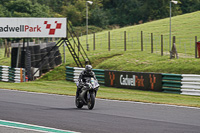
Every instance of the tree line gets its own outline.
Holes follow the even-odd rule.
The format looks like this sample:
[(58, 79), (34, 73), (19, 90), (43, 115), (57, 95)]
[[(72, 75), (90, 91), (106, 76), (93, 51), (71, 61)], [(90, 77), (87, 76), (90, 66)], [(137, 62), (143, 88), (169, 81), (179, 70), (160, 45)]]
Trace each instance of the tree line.
[[(89, 10), (89, 25), (92, 25), (103, 28), (107, 27), (109, 25), (116, 25), (123, 26), (137, 24), (164, 18), (169, 17), (169, 4), (170, 0), (90, 0), (94, 3), (91, 5), (88, 4)], [(0, 17), (67, 17), (71, 22), (75, 26), (84, 26), (86, 17), (86, 0), (0, 0)], [(199, 10), (200, 10), (200, 0), (178, 0), (179, 3), (176, 5), (172, 4), (172, 16), (193, 12)]]

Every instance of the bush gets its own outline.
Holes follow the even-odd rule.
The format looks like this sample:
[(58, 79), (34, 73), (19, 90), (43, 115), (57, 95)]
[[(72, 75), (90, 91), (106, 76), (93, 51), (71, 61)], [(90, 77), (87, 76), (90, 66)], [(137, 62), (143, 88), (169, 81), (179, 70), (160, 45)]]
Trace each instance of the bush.
[[(78, 33), (80, 37), (80, 35), (87, 35), (86, 34), (86, 26), (81, 26), (83, 27), (75, 27), (72, 29), (76, 32), (74, 33)], [(99, 27), (93, 26), (88, 26), (88, 34), (90, 34), (99, 32), (103, 31), (103, 29)], [(83, 34), (81, 34), (81, 33), (82, 33)]]

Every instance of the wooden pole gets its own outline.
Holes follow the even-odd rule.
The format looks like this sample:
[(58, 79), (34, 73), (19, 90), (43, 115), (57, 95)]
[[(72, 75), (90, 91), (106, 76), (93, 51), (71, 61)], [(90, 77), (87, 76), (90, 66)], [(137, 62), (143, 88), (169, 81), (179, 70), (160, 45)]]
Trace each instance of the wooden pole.
[(173, 36), (173, 44), (176, 43), (176, 38), (177, 37)]
[(141, 51), (143, 51), (143, 31), (141, 31)]
[(126, 31), (124, 31), (124, 51), (126, 51)]
[(153, 53), (153, 33), (151, 33), (151, 53)]
[(4, 57), (8, 56), (7, 55), (7, 39), (5, 39), (5, 50)]
[(163, 56), (163, 35), (161, 35), (161, 56)]
[(7, 56), (9, 59), (11, 52), (10, 48), (11, 46), (11, 41), (8, 42), (7, 51)]
[(108, 33), (108, 51), (110, 51), (110, 30)]
[(93, 35), (93, 50), (95, 50), (95, 32)]
[(197, 36), (195, 36), (195, 58), (197, 58)]

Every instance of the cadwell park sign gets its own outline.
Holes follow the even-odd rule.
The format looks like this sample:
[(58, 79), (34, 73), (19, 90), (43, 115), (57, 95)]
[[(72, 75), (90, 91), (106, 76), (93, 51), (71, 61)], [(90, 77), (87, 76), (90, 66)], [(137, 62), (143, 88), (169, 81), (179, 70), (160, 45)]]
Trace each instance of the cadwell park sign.
[(105, 70), (105, 85), (108, 86), (112, 87), (127, 88), (133, 89), (148, 90), (158, 91), (162, 91), (162, 75), (157, 73), (145, 73), (131, 72), (115, 71)]
[(21, 37), (25, 38), (38, 37), (38, 38), (43, 37), (66, 37), (67, 29), (66, 24), (67, 26), (67, 19), (65, 18), (0, 18), (0, 38), (23, 38)]

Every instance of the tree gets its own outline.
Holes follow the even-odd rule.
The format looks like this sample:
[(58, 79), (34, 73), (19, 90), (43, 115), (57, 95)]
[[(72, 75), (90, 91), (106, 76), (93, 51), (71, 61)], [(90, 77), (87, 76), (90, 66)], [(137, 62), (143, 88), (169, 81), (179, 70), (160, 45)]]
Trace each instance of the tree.
[(0, 3), (0, 17), (7, 17), (11, 16), (11, 15), (7, 9), (8, 8), (6, 8), (2, 5)]
[(74, 6), (72, 5), (68, 6), (67, 8), (67, 6), (63, 6), (62, 9), (62, 13), (60, 13), (64, 16), (68, 16), (66, 17), (74, 24), (72, 25), (78, 26), (76, 25), (81, 25), (81, 24), (83, 20), (83, 18), (80, 11)]
[[(144, 9), (146, 10), (144, 11), (146, 16), (149, 16), (145, 18), (143, 18), (147, 21), (160, 19), (165, 18), (169, 16), (169, 1), (163, 0), (153, 0), (155, 1), (144, 0), (143, 10)], [(178, 4), (176, 5), (172, 4), (172, 8), (173, 12), (172, 11), (173, 16), (177, 15), (182, 13), (180, 9), (180, 5)]]
[(10, 2), (6, 3), (6, 8), (12, 13), (10, 14), (14, 14), (14, 12), (24, 13), (31, 14), (31, 7), (32, 3), (28, 0), (18, 0), (14, 1), (8, 1)]
[(91, 11), (91, 13), (89, 21), (91, 25), (93, 25), (104, 28), (108, 25), (108, 18), (106, 12), (102, 9), (97, 6), (96, 7), (96, 8)]
[(37, 3), (31, 6), (31, 16), (34, 17), (48, 17), (52, 16), (53, 17), (50, 12), (49, 7), (45, 6), (46, 5), (41, 5)]
[(102, 2), (107, 5), (103, 8), (108, 11), (107, 12), (109, 20), (109, 24), (118, 24), (122, 26), (129, 24), (137, 23), (140, 19), (139, 15), (142, 14), (139, 11), (142, 4), (139, 0), (125, 0), (127, 1), (121, 0), (107, 0)]
[(11, 16), (14, 17), (48, 17), (50, 16), (50, 12), (48, 7), (44, 5), (41, 5), (37, 3), (33, 4), (31, 1), (27, 0), (17, 0), (15, 1), (10, 1), (5, 4), (5, 5), (7, 9), (7, 10), (11, 12)]
[(180, 4), (182, 12), (184, 13), (188, 13), (193, 12), (199, 10), (200, 10), (200, 0), (180, 0), (181, 2), (181, 6)]

